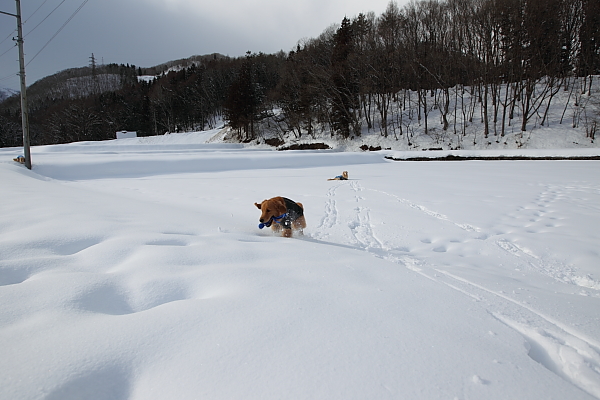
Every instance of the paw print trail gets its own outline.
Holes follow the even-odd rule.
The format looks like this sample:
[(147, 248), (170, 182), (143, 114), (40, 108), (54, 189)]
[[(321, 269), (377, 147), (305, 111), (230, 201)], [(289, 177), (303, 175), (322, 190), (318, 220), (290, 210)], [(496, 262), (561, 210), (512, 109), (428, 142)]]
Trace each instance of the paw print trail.
[(543, 276), (571, 286), (585, 286), (593, 296), (599, 285), (594, 281), (577, 279), (576, 269), (548, 257), (536, 254), (535, 247), (520, 239), (548, 233), (568, 222), (559, 215), (560, 207), (554, 206), (561, 201), (569, 201), (581, 209), (600, 210), (590, 199), (599, 198), (600, 189), (573, 184), (569, 187), (543, 186), (530, 203), (523, 202), (512, 212), (508, 212), (491, 228), (481, 228), (469, 221), (457, 220), (431, 207), (380, 188), (364, 187), (361, 181), (354, 180), (328, 188), (321, 224), (316, 229), (314, 237), (353, 249), (367, 252), (378, 258), (408, 269), (423, 277), (446, 286), (471, 298), (478, 307), (482, 307), (495, 319), (512, 329), (523, 337), (531, 359), (592, 396), (600, 398), (600, 344), (547, 311), (542, 305), (543, 299), (536, 301), (533, 288), (512, 286), (509, 280), (498, 286), (482, 278), (490, 268), (505, 268), (517, 274), (528, 274), (535, 282)]
[(317, 239), (322, 239), (326, 238), (330, 235), (329, 231), (338, 223), (337, 220), (338, 212), (336, 204), (336, 193), (338, 189), (341, 185), (335, 185), (328, 190), (325, 205), (324, 213), (318, 226), (317, 225), (315, 232), (311, 236)]

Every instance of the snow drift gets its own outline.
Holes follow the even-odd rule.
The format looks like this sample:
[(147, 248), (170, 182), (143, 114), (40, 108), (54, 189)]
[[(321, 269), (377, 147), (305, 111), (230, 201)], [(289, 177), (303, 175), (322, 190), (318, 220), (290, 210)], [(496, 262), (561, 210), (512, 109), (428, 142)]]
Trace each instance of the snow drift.
[[(600, 233), (600, 180), (597, 161), (541, 161), (395, 162), (383, 159), (394, 152), (344, 153), (330, 151), (280, 152), (204, 142), (211, 136), (187, 134), (34, 148), (32, 172), (11, 161), (15, 149), (0, 149), (0, 175), (4, 196), (0, 199), (0, 397), (8, 399), (320, 399), (589, 399), (600, 398)], [(258, 214), (253, 202), (280, 194), (304, 203), (308, 225), (304, 238), (285, 239), (257, 229)], [(349, 181), (326, 181), (345, 169), (351, 174)]]

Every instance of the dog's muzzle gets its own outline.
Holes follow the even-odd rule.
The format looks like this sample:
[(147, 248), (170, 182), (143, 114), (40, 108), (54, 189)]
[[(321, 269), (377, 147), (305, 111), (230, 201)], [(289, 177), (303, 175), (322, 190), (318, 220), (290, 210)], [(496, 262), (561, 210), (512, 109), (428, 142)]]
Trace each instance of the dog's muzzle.
[(280, 223), (280, 220), (286, 217), (288, 213), (284, 213), (284, 214), (278, 217), (272, 217), (265, 223), (263, 223), (262, 220), (258, 220), (262, 222), (257, 226), (260, 228), (258, 229), (262, 229), (265, 227), (270, 227), (274, 222), (276, 223)]
[(266, 223), (263, 223), (261, 219), (261, 222), (258, 226), (260, 228), (258, 229), (263, 229), (265, 227), (269, 227), (271, 226), (273, 222), (273, 218), (269, 219)]

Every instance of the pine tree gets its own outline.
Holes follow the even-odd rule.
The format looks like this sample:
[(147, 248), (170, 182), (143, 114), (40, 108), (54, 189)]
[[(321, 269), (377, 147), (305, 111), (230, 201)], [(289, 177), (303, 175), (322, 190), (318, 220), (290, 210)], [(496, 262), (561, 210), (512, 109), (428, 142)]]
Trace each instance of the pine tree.
[(237, 77), (232, 83), (228, 91), (228, 96), (224, 105), (226, 118), (233, 129), (237, 129), (238, 133), (239, 139), (246, 142), (253, 140), (257, 137), (256, 123), (260, 118), (264, 96), (264, 90), (258, 72), (258, 66), (256, 60), (257, 56), (248, 52)]
[(332, 57), (332, 81), (333, 85), (332, 100), (332, 123), (334, 131), (338, 132), (343, 138), (349, 138), (353, 121), (353, 109), (358, 108), (358, 82), (351, 66), (350, 59), (353, 49), (353, 31), (351, 22), (348, 18), (344, 18), (340, 27), (337, 31), (334, 37), (334, 45)]

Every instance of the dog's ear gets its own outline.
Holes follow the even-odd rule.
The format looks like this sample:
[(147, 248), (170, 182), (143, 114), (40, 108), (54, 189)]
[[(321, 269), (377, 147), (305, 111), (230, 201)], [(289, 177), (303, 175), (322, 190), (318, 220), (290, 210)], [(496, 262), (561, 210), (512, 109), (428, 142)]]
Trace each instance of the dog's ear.
[(275, 204), (274, 204), (277, 210), (278, 214), (278, 215), (282, 215), (287, 212), (287, 207), (286, 207), (284, 199), (282, 197), (278, 197), (276, 198), (275, 199)]
[(259, 209), (261, 209), (262, 201), (259, 205), (259, 203), (254, 203), (255, 206)]

